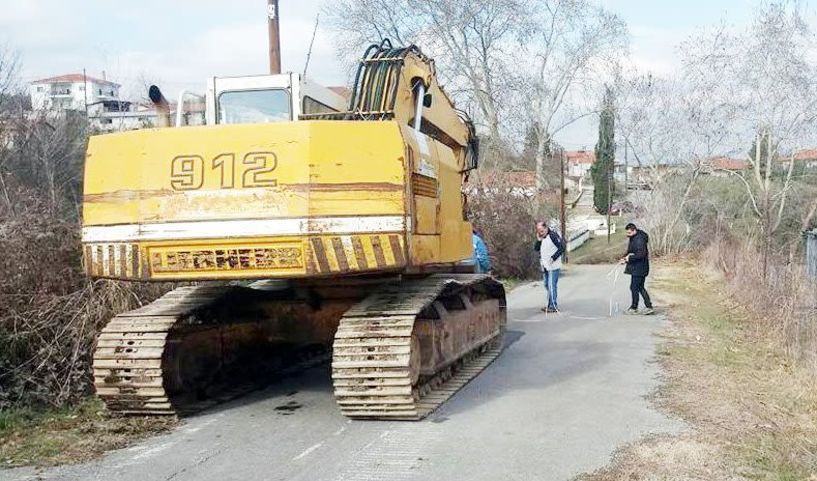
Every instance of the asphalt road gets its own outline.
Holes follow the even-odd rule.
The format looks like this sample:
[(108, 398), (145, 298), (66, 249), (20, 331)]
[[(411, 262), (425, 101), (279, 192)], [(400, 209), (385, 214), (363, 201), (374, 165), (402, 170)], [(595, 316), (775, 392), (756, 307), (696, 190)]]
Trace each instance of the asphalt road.
[(521, 286), (509, 295), (509, 329), (504, 352), (490, 367), (423, 422), (352, 422), (341, 416), (333, 403), (328, 367), (316, 368), (244, 398), (188, 419), (175, 431), (110, 454), (92, 463), (36, 472), (30, 469), (0, 471), (0, 479), (93, 480), (141, 481), (150, 480), (196, 481), (265, 480), (311, 481), (494, 480), (565, 480), (607, 464), (614, 449), (649, 433), (674, 432), (684, 427), (652, 409), (646, 398), (658, 384), (658, 367), (652, 362), (656, 340), (653, 334), (666, 321), (660, 316), (609, 316), (611, 293), (621, 312), (627, 307), (628, 291), (624, 275), (615, 283), (607, 276), (610, 266), (572, 266), (559, 283), (562, 313), (546, 315), (540, 311), (545, 296), (540, 282)]

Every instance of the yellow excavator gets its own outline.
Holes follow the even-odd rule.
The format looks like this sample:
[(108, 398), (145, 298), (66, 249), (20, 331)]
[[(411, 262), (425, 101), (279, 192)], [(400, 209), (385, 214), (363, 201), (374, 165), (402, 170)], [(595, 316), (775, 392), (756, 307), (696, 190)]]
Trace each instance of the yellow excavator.
[(423, 419), (499, 355), (506, 321), (504, 287), (489, 275), (473, 273), (471, 226), (465, 219), (464, 178), (477, 166), (478, 144), (471, 121), (453, 105), (438, 83), (434, 63), (415, 46), (396, 48), (386, 41), (368, 48), (360, 62), (349, 100), (294, 74), (209, 79), (204, 126), (171, 125), (168, 105), (158, 88), (150, 88), (163, 127), (95, 136), (90, 139), (85, 166), (82, 236), (85, 266), (90, 277), (137, 281), (189, 282), (146, 306), (115, 316), (100, 333), (92, 364), (96, 390), (111, 411), (132, 414), (179, 414), (228, 397), (255, 378), (267, 379), (330, 357), (334, 393), (342, 414), (359, 419)]

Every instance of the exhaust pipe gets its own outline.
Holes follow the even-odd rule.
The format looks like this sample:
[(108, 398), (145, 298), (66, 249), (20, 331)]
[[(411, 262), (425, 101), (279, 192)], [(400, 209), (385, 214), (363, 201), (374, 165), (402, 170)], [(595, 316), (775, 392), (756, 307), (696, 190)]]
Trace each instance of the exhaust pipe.
[(148, 95), (155, 108), (157, 115), (156, 127), (169, 127), (171, 124), (171, 119), (169, 102), (167, 100), (163, 95), (159, 87), (155, 85), (150, 85)]

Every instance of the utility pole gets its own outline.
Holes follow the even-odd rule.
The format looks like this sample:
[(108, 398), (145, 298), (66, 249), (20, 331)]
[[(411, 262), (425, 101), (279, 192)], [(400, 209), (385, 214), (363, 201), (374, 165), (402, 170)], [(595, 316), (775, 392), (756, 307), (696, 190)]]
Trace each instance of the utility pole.
[(614, 176), (613, 178), (614, 164), (614, 159), (608, 168), (607, 177), (608, 175), (608, 181), (607, 192), (608, 196), (607, 201), (607, 240), (608, 246), (611, 242), (611, 217), (610, 215), (612, 199), (612, 195)]
[(568, 261), (568, 255), (567, 244), (569, 240), (566, 225), (566, 210), (565, 203), (566, 199), (565, 188), (565, 175), (564, 154), (564, 150), (561, 146), (559, 149), (560, 175), (560, 212), (561, 232), (563, 240), (565, 243), (565, 250), (563, 256), (563, 260), (566, 264)]
[(279, 31), (279, 19), (278, 0), (267, 0), (267, 9), (269, 40), (269, 60), (270, 74), (281, 74), (280, 36)]

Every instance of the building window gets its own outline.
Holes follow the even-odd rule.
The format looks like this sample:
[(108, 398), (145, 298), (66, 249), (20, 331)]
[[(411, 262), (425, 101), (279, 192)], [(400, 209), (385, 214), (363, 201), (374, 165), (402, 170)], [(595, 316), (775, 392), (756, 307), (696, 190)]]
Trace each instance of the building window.
[(102, 95), (103, 93), (102, 89), (100, 89), (102, 88), (98, 89), (98, 95)]
[(44, 87), (42, 86), (37, 86), (36, 91), (38, 92), (42, 92), (44, 91)]

